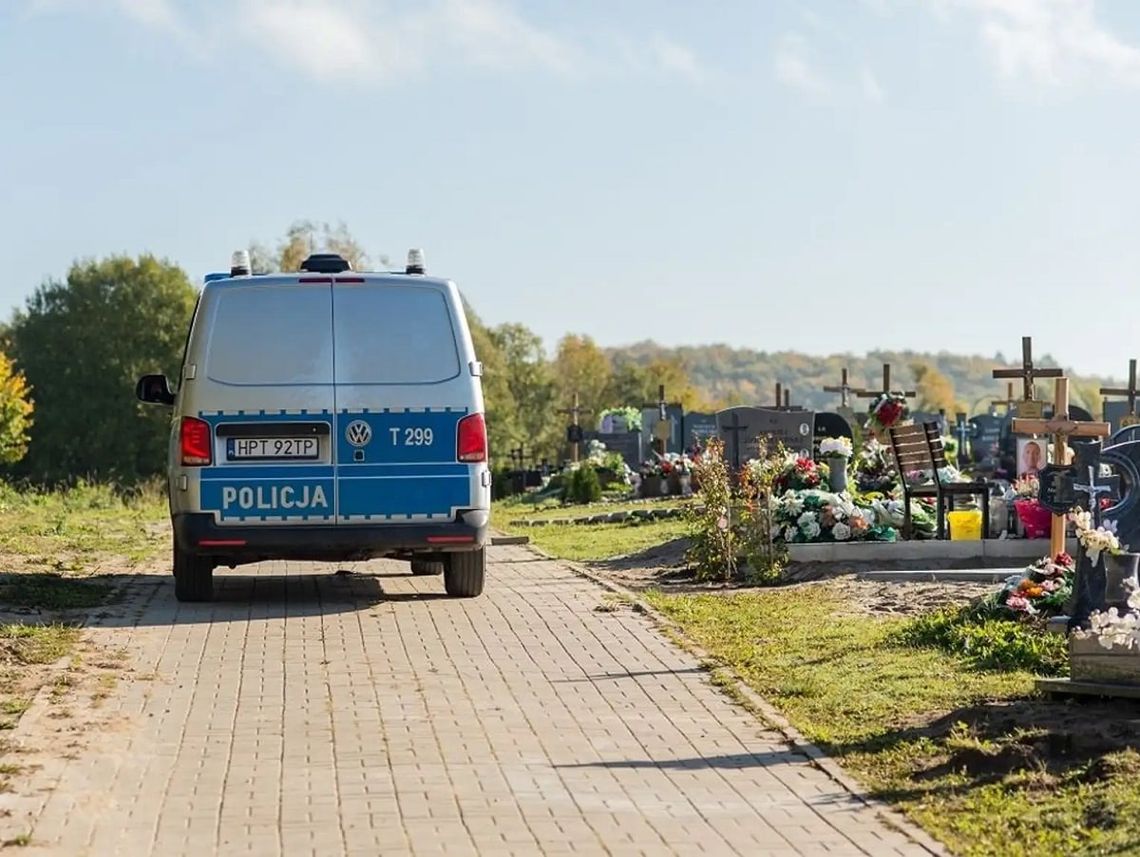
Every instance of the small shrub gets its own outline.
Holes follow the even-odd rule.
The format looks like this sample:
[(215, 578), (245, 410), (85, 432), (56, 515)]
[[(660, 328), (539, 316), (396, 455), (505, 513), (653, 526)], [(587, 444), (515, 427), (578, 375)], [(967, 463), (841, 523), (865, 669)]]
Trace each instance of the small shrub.
[(698, 502), (687, 508), (686, 515), (690, 532), (690, 546), (686, 558), (693, 565), (697, 580), (730, 580), (736, 574), (737, 554), (737, 538), (731, 523), (732, 489), (729, 471), (723, 456), (723, 443), (718, 439), (711, 439), (694, 467), (694, 472), (700, 486)]
[(602, 488), (596, 471), (592, 466), (583, 465), (572, 471), (563, 488), (562, 498), (564, 502), (579, 504), (588, 504), (600, 501), (602, 497)]
[(963, 608), (945, 608), (913, 619), (896, 633), (894, 641), (901, 645), (933, 647), (964, 657), (976, 668), (986, 670), (1025, 670), (1046, 675), (1061, 674), (1067, 665), (1067, 643), (1062, 635), (1048, 633), (1041, 627), (1027, 622), (995, 617), (982, 605)]

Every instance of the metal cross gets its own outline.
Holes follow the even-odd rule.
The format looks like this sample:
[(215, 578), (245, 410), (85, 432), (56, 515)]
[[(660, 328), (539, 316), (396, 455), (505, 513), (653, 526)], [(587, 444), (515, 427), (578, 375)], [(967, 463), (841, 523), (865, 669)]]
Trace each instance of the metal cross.
[(1074, 483), (1073, 487), (1075, 491), (1086, 494), (1089, 499), (1089, 509), (1092, 514), (1094, 526), (1099, 526), (1101, 521), (1100, 504), (1097, 498), (1101, 494), (1112, 493), (1113, 488), (1106, 484), (1097, 484), (1096, 466), (1090, 464), (1087, 469), (1089, 475), (1087, 484)]
[(967, 460), (966, 455), (966, 443), (970, 428), (969, 424), (966, 419), (966, 412), (956, 412), (956, 433), (958, 441), (958, 466), (962, 467)]
[(841, 397), (841, 401), (840, 408), (849, 408), (849, 394), (853, 393), (858, 394), (866, 391), (857, 388), (851, 387), (848, 382), (848, 370), (846, 367), (841, 370), (841, 382), (839, 386), (826, 386), (822, 388), (824, 392), (840, 393)]
[(1103, 395), (1123, 395), (1128, 397), (1128, 416), (1132, 417), (1136, 417), (1136, 402), (1139, 391), (1137, 387), (1137, 360), (1132, 358), (1129, 362), (1129, 380), (1127, 388), (1100, 388), (1099, 392)]

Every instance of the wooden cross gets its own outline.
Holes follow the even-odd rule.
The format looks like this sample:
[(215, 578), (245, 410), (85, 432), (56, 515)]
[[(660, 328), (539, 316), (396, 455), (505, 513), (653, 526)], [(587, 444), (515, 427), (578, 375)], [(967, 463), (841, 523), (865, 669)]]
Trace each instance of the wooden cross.
[(557, 411), (561, 414), (565, 414), (571, 417), (571, 423), (568, 433), (572, 449), (572, 460), (575, 462), (579, 461), (581, 440), (580, 417), (592, 412), (581, 407), (579, 394), (575, 392), (573, 398), (573, 403), (572, 407)]
[(856, 394), (866, 392), (858, 388), (851, 387), (848, 382), (848, 370), (845, 366), (841, 371), (841, 382), (839, 386), (826, 386), (822, 388), (824, 392), (840, 393), (841, 397), (841, 401), (840, 408), (849, 408), (849, 396), (852, 392)]
[[(1111, 433), (1110, 424), (1103, 422), (1082, 422), (1069, 420), (1069, 380), (1063, 376), (1055, 379), (1055, 398), (1054, 415), (1051, 419), (1033, 418), (1014, 418), (1012, 422), (1012, 433), (1027, 435), (1051, 434), (1053, 438), (1053, 464), (1062, 467), (1066, 466), (1067, 452), (1067, 438), (1072, 437), (1090, 437), (1103, 438)], [(1065, 515), (1054, 514), (1052, 519), (1050, 557), (1065, 552)]]
[(1136, 412), (1136, 401), (1138, 393), (1137, 384), (1137, 360), (1132, 358), (1129, 362), (1129, 379), (1127, 388), (1100, 388), (1101, 395), (1123, 395), (1128, 397), (1128, 415), (1121, 420), (1121, 427), (1140, 423), (1140, 419)]
[(721, 430), (732, 434), (733, 438), (733, 463), (734, 471), (739, 471), (741, 466), (740, 454), (741, 446), (741, 434), (748, 429), (748, 426), (740, 424), (739, 415), (735, 410), (732, 414), (732, 420), (731, 425), (720, 425)]
[(519, 447), (510, 450), (510, 456), (513, 461), (517, 462), (517, 466), (519, 470), (525, 469), (525, 445), (520, 443)]
[[(658, 400), (655, 402), (643, 404), (642, 408), (656, 408), (658, 412), (657, 422), (652, 431), (652, 449), (660, 455), (665, 455), (667, 448), (667, 443), (672, 434), (672, 426), (668, 419), (667, 408), (671, 406), (676, 407), (681, 407), (679, 402), (667, 402), (665, 395), (665, 387), (662, 383), (658, 385)], [(683, 411), (682, 413), (682, 432), (683, 430)]]
[(917, 394), (912, 390), (908, 391), (891, 389), (891, 367), (889, 363), (884, 363), (882, 375), (882, 388), (879, 390), (862, 390), (856, 391), (856, 396), (860, 398), (876, 398), (881, 395), (886, 394), (891, 394), (900, 395), (906, 398), (915, 398)]
[(991, 405), (1004, 405), (1007, 410), (1007, 414), (1012, 414), (1014, 409), (1015, 402), (1013, 390), (1014, 385), (1013, 382), (1008, 382), (1007, 387), (1007, 397), (1003, 400), (991, 400)]
[[(1032, 339), (1028, 336), (1022, 336), (1023, 361), (1021, 369), (996, 369), (991, 373), (995, 379), (1021, 378), (1023, 386), (1023, 399), (1019, 404), (1018, 411), (1024, 418), (1040, 419), (1043, 415), (1043, 403), (1027, 404), (1035, 402), (1034, 387), (1036, 378), (1059, 378), (1063, 376), (1063, 370), (1057, 368), (1039, 369), (1034, 367), (1032, 356)], [(1060, 402), (1055, 405), (1055, 413), (1061, 413)], [(1066, 401), (1064, 411), (1067, 415), (1068, 405)]]

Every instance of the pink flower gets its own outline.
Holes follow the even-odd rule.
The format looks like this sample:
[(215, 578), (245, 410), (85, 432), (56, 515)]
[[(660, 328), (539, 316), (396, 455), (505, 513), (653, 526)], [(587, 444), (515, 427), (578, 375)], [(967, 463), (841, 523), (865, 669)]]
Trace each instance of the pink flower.
[(1029, 599), (1016, 595), (1010, 595), (1006, 601), (1006, 605), (1009, 609), (1020, 612), (1030, 612), (1032, 609)]
[(721, 531), (727, 530), (729, 523), (727, 517), (721, 516), (717, 522), (717, 526)]
[(1046, 592), (1054, 592), (1061, 588), (1062, 582), (1057, 579), (1048, 579), (1039, 584)]

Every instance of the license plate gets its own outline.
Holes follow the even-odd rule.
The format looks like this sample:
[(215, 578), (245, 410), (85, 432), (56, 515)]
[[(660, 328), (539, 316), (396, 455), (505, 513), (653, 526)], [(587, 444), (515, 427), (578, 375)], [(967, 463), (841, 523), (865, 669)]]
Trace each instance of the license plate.
[(227, 459), (232, 460), (311, 460), (319, 458), (319, 443), (316, 437), (308, 438), (227, 438)]

